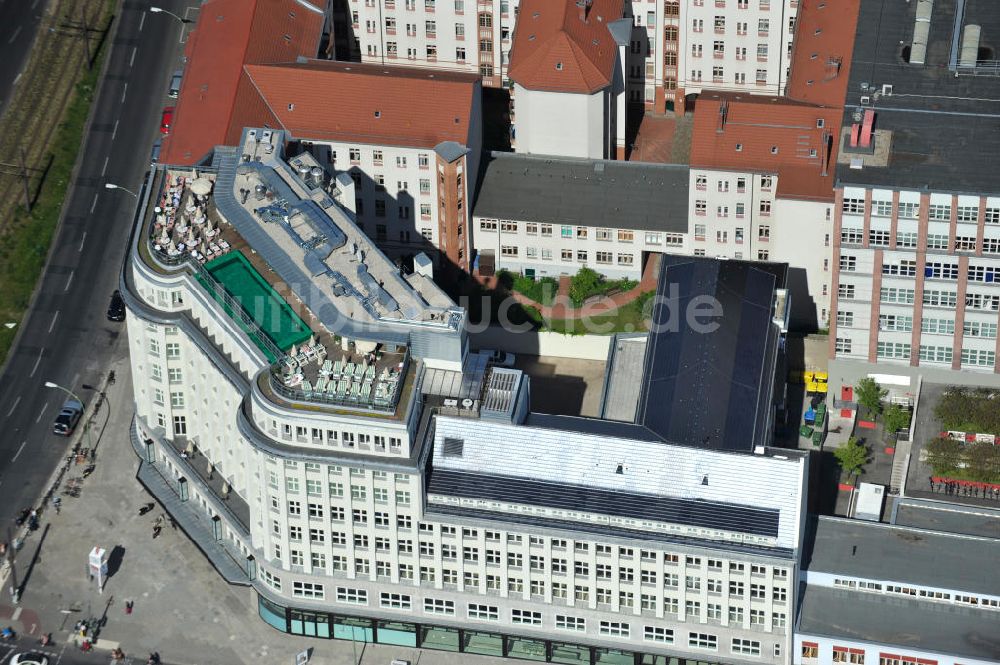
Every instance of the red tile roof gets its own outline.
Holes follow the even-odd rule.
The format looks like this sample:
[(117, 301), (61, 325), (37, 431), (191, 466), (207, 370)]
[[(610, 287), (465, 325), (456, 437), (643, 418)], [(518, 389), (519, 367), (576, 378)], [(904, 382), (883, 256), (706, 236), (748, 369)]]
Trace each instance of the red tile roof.
[(786, 94), (789, 98), (823, 105), (842, 106), (846, 96), (860, 0), (801, 0), (797, 14), (795, 40), (788, 86)]
[[(695, 109), (690, 162), (692, 168), (704, 168), (778, 173), (778, 197), (797, 198), (832, 201), (836, 154), (835, 138), (839, 135), (841, 112), (839, 108), (818, 106), (777, 97), (706, 92), (699, 96)], [(817, 127), (819, 119), (824, 127)]]
[(300, 56), (314, 57), (318, 51), (325, 18), (321, 10), (299, 0), (210, 0), (202, 6), (195, 29), (189, 36), (185, 50), (188, 60), (178, 100), (174, 126), (170, 135), (164, 139), (161, 160), (173, 164), (192, 164), (198, 161), (216, 145), (223, 143), (232, 113), (243, 64), (251, 63), (293, 61)]
[(522, 0), (519, 8), (517, 25), (515, 30), (508, 75), (511, 79), (527, 89), (591, 94), (609, 85), (613, 79), (617, 46), (608, 28), (608, 23), (623, 18), (623, 0), (592, 0), (585, 21), (580, 18), (581, 9), (575, 0)]
[(472, 116), (479, 113), (480, 76), (472, 74), (373, 64), (315, 60), (307, 62), (276, 65), (246, 65), (240, 85), (235, 112), (226, 137), (227, 144), (236, 144), (244, 127), (267, 125), (288, 130), (295, 138), (431, 148), (446, 140), (469, 145)]

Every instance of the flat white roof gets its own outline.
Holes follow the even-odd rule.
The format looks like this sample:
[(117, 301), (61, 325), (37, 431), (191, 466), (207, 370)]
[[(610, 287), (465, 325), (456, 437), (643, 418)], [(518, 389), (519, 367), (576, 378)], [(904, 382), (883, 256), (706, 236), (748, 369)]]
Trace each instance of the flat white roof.
[[(776, 547), (796, 549), (799, 541), (800, 507), (806, 469), (804, 458), (721, 452), (649, 441), (464, 418), (438, 416), (435, 431), (434, 469), (573, 485), (594, 490), (728, 504), (779, 512)], [(461, 456), (444, 454), (444, 439), (461, 439)]]

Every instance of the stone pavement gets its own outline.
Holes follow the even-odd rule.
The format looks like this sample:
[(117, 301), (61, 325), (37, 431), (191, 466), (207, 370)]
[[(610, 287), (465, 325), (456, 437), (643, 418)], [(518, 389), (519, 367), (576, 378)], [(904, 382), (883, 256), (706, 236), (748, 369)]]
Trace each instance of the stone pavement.
[[(66, 646), (76, 621), (91, 616), (108, 618), (97, 646), (107, 649), (120, 645), (128, 654), (144, 655), (157, 650), (170, 665), (291, 664), (296, 653), (312, 647), (314, 665), (347, 665), (356, 653), (363, 665), (387, 665), (394, 657), (425, 665), (494, 664), (507, 661), (500, 659), (331, 640), (319, 640), (280, 634), (257, 617), (255, 595), (249, 588), (228, 586), (182, 532), (165, 528), (159, 539), (152, 539), (152, 522), (163, 510), (159, 507), (140, 517), (138, 507), (152, 500), (135, 478), (138, 461), (129, 443), (128, 430), (132, 415), (132, 389), (127, 358), (120, 356), (113, 368), (119, 380), (107, 389), (107, 426), (102, 430), (94, 474), (84, 480), (79, 499), (63, 495), (61, 513), (48, 510), (41, 517), (42, 528), (29, 537), (17, 558), (19, 579), (25, 580), (20, 606), (13, 607), (7, 594), (0, 597), (0, 620), (27, 637), (51, 633), (57, 645)], [(87, 554), (97, 544), (112, 552), (111, 573), (102, 594), (87, 575)], [(125, 613), (126, 600), (135, 602), (132, 614)], [(69, 475), (78, 477), (83, 467), (73, 467)], [(128, 348), (120, 344), (121, 355)]]

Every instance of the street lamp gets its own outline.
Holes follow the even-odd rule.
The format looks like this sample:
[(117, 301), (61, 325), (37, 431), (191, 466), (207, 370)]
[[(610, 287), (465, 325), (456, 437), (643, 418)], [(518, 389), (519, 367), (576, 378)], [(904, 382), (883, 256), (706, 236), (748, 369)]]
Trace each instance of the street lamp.
[(112, 190), (120, 190), (125, 192), (129, 194), (138, 200), (138, 194), (124, 187), (110, 182), (105, 183), (105, 189)]
[[(47, 388), (54, 388), (63, 391), (77, 401), (82, 405), (84, 404), (83, 400), (80, 397), (70, 390), (60, 385), (50, 381), (46, 381), (43, 385)], [(87, 436), (88, 446), (92, 451), (92, 442), (89, 424), (89, 419), (84, 424), (84, 429)], [(80, 416), (83, 417), (85, 413)]]
[(188, 23), (188, 20), (172, 12), (162, 8), (153, 6), (155, 7), (149, 7), (149, 11), (152, 13), (162, 13), (167, 14), (184, 24)]

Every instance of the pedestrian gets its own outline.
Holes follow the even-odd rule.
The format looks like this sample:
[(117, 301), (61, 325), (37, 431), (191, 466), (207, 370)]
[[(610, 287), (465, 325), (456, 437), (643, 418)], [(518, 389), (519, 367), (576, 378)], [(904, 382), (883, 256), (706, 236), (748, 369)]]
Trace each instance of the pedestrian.
[(127, 600), (125, 604), (125, 612), (127, 615), (131, 615), (133, 610), (134, 603), (135, 602), (131, 600)]

